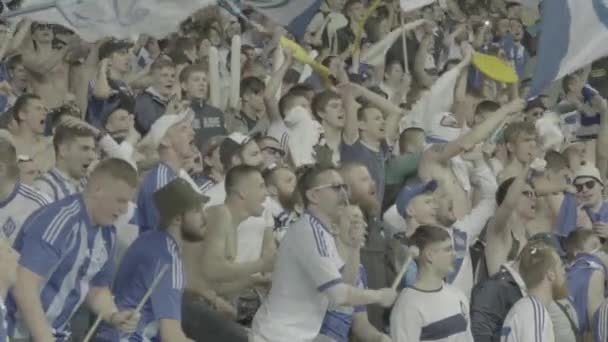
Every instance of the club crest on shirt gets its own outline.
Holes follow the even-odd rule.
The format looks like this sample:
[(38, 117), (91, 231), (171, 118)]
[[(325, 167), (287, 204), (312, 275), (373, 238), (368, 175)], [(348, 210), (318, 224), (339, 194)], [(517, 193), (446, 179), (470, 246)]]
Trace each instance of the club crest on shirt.
[(7, 238), (12, 236), (12, 235), (16, 229), (16, 225), (12, 218), (8, 218), (7, 220), (2, 227), (2, 231), (3, 233)]

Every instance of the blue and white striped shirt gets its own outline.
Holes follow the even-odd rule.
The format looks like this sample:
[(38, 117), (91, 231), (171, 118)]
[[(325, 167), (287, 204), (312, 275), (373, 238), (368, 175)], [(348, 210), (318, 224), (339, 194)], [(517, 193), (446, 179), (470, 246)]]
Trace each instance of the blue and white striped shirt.
[(57, 201), (81, 191), (86, 183), (84, 179), (77, 182), (70, 180), (68, 176), (56, 168), (53, 168), (35, 180), (34, 187), (51, 198), (52, 202)]
[[(86, 210), (82, 195), (76, 194), (42, 208), (28, 218), (15, 242), (14, 247), (21, 255), (19, 265), (41, 276), (44, 280), (40, 293), (42, 308), (58, 342), (65, 341), (69, 336), (69, 323), (72, 316), (83, 302), (91, 287), (109, 287), (114, 269), (113, 257), (116, 241), (116, 231), (114, 226), (94, 226)], [(9, 295), (7, 299), (8, 325), (10, 336), (22, 338), (28, 336), (27, 329), (19, 314), (13, 296)]]
[(8, 197), (0, 202), (0, 228), (1, 226), (0, 236), (12, 244), (22, 228), (24, 222), (30, 215), (38, 209), (49, 204), (50, 200), (46, 196), (34, 189), (22, 183), (17, 182), (11, 193)]
[(510, 310), (503, 324), (501, 342), (555, 342), (553, 324), (549, 312), (542, 303), (536, 298), (532, 296), (528, 296), (518, 300)]
[(173, 238), (164, 231), (157, 230), (143, 234), (130, 246), (123, 259), (115, 279), (113, 291), (115, 298), (116, 304), (120, 310), (134, 309), (148, 290), (164, 265), (169, 266), (159, 284), (143, 307), (139, 324), (135, 334), (126, 335), (113, 327), (103, 324), (98, 331), (95, 341), (100, 342), (138, 342), (143, 341), (160, 342), (159, 321), (163, 319), (181, 321), (181, 304), (185, 281), (185, 277), (181, 260), (179, 248)]
[(146, 174), (139, 190), (137, 201), (137, 210), (134, 216), (135, 221), (131, 222), (138, 225), (139, 225), (141, 233), (156, 229), (160, 223), (159, 213), (154, 202), (153, 196), (155, 192), (163, 187), (179, 176), (173, 169), (163, 162), (160, 162)]

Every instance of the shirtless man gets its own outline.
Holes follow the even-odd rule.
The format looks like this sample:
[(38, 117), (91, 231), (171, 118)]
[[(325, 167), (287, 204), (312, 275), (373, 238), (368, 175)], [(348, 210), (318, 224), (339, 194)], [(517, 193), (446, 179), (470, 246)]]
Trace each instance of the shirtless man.
[(274, 262), (275, 246), (271, 228), (265, 232), (262, 255), (258, 260), (247, 262), (238, 262), (239, 256), (239, 243), (237, 227), (250, 216), (258, 217), (262, 215), (263, 209), (262, 203), (267, 195), (265, 182), (258, 170), (250, 166), (240, 165), (229, 170), (226, 176), (225, 183), (227, 196), (224, 204), (207, 208), (209, 228), (205, 241), (198, 243), (189, 243), (184, 245), (184, 261), (189, 281), (188, 290), (194, 294), (202, 297), (210, 304), (225, 313), (235, 315), (235, 310), (225, 299), (233, 299), (247, 289), (251, 289), (258, 285), (267, 285), (269, 280), (258, 274), (271, 271)]
[(515, 178), (510, 178), (503, 182), (499, 187), (496, 195), (496, 199), (498, 206), (493, 220), (488, 224), (488, 228), (486, 234), (486, 240), (485, 255), (488, 272), (490, 276), (497, 272), (502, 264), (515, 259), (523, 247), (527, 242), (527, 237), (530, 236), (529, 229), (536, 214), (536, 193), (532, 187), (527, 183), (528, 175), (531, 169), (527, 167)]
[(526, 165), (530, 163), (538, 154), (537, 133), (534, 124), (530, 122), (518, 122), (508, 125), (504, 132), (504, 137), (508, 151), (509, 159), (507, 164), (503, 170), (498, 176), (499, 183), (509, 178), (518, 176), (524, 169)]
[(519, 113), (523, 110), (525, 103), (522, 99), (517, 99), (502, 107), (483, 122), (467, 133), (453, 140), (443, 144), (436, 144), (426, 150), (423, 154), (420, 161), (418, 172), (419, 177), (426, 182), (434, 179), (438, 182), (440, 190), (444, 193), (452, 196), (453, 210), (456, 219), (460, 219), (470, 211), (471, 201), (449, 162), (454, 157), (468, 150), (472, 149), (475, 145), (488, 137), (509, 115)]
[(31, 94), (26, 94), (19, 97), (13, 107), (13, 117), (17, 126), (13, 134), (13, 139), (17, 150), (17, 154), (30, 157), (34, 162), (36, 169), (42, 174), (46, 172), (55, 165), (55, 155), (53, 145), (51, 139), (43, 135), (47, 113), (47, 110), (39, 96)]
[(31, 26), (32, 45), (24, 48), (22, 52), (23, 60), (23, 64), (29, 72), (31, 76), (31, 81), (32, 91), (41, 97), (45, 105), (50, 108), (58, 107), (63, 104), (69, 89), (69, 66), (65, 59), (66, 55), (72, 46), (68, 44), (58, 49), (53, 47), (54, 34), (52, 29), (53, 25), (47, 23), (35, 22)]

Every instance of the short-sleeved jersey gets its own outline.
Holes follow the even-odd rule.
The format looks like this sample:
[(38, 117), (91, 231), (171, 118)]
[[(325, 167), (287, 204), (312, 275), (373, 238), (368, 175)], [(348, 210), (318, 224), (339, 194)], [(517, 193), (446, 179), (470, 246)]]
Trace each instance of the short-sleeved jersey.
[(593, 326), (593, 337), (595, 342), (603, 342), (608, 341), (608, 299), (606, 299), (600, 306), (594, 315), (592, 324)]
[(280, 245), (277, 260), (272, 277), (272, 287), (269, 294), (256, 314), (252, 326), (253, 332), (270, 342), (297, 341), (310, 341), (316, 337), (319, 332), (328, 307), (329, 301), (324, 291), (342, 282), (341, 270), (344, 264), (338, 253), (332, 233), (319, 219), (307, 212), (288, 229)]
[(163, 162), (160, 162), (147, 173), (139, 189), (137, 200), (137, 209), (132, 223), (138, 224), (142, 233), (155, 229), (160, 224), (160, 220), (158, 210), (155, 205), (153, 196), (155, 192), (166, 185), (179, 176), (173, 169)]
[(49, 197), (54, 202), (81, 191), (86, 181), (82, 180), (77, 183), (70, 181), (66, 175), (57, 168), (53, 168), (35, 180), (34, 187)]
[[(64, 341), (69, 335), (69, 321), (84, 300), (91, 287), (106, 287), (110, 285), (114, 269), (113, 257), (117, 232), (113, 226), (100, 227), (93, 224), (86, 210), (82, 195), (76, 194), (42, 208), (27, 219), (21, 232), (14, 243), (14, 247), (21, 255), (19, 265), (41, 276), (44, 280), (40, 295), (43, 311), (54, 332), (57, 341)], [(27, 337), (28, 333), (18, 312), (14, 299), (9, 295), (7, 302), (9, 333), (15, 337)]]
[[(362, 312), (366, 312), (367, 308), (364, 304), (359, 306), (352, 307), (330, 307), (325, 316), (321, 329), (320, 334), (325, 336), (336, 342), (348, 342), (354, 314)], [(364, 266), (363, 265), (359, 265), (356, 282), (355, 284), (357, 288), (363, 289), (367, 289), (367, 278)]]
[(390, 320), (392, 342), (436, 341), (447, 342), (468, 342), (473, 341), (470, 329), (468, 299), (461, 291), (450, 285), (444, 284), (440, 289), (433, 291), (425, 291), (411, 287), (403, 290), (393, 308)]
[(129, 248), (125, 254), (115, 279), (113, 289), (116, 304), (119, 310), (127, 310), (135, 308), (152, 285), (154, 279), (166, 264), (168, 268), (149, 299), (144, 305), (136, 332), (130, 335), (122, 333), (115, 328), (107, 325), (102, 325), (98, 331), (96, 341), (101, 342), (128, 342), (143, 341), (160, 342), (159, 321), (163, 319), (181, 321), (181, 303), (185, 282), (185, 278), (179, 248), (173, 238), (163, 231), (157, 230), (142, 234)]
[(553, 324), (548, 311), (538, 299), (532, 296), (528, 296), (519, 300), (510, 310), (503, 324), (501, 342), (555, 342)]
[(22, 183), (17, 182), (12, 191), (7, 198), (0, 202), (0, 236), (5, 239), (12, 245), (15, 239), (21, 230), (24, 222), (31, 214), (40, 208), (51, 203), (47, 197), (36, 190)]

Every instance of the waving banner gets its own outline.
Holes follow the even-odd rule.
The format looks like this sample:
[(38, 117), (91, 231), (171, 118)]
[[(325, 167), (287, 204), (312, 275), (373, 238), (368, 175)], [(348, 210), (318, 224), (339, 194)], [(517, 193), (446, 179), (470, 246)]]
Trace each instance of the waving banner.
[(552, 0), (542, 2), (540, 26), (540, 37), (537, 60), (541, 61), (537, 65), (528, 97), (539, 95), (551, 82), (577, 70), (602, 57), (608, 55), (608, 0)]
[(241, 2), (245, 5), (249, 5), (254, 7), (259, 11), (279, 24), (285, 27), (293, 34), (298, 37), (302, 36), (305, 32), (306, 28), (321, 6), (322, 0), (249, 0)]
[[(146, 33), (159, 38), (177, 30), (179, 23), (198, 10), (207, 6), (215, 4), (216, 0), (57, 0), (53, 7), (45, 10), (22, 14), (33, 20), (60, 24), (76, 31), (84, 39), (92, 41), (108, 36), (119, 38), (129, 38), (137, 34)], [(25, 0), (21, 9), (33, 8), (49, 2), (40, 0)]]

